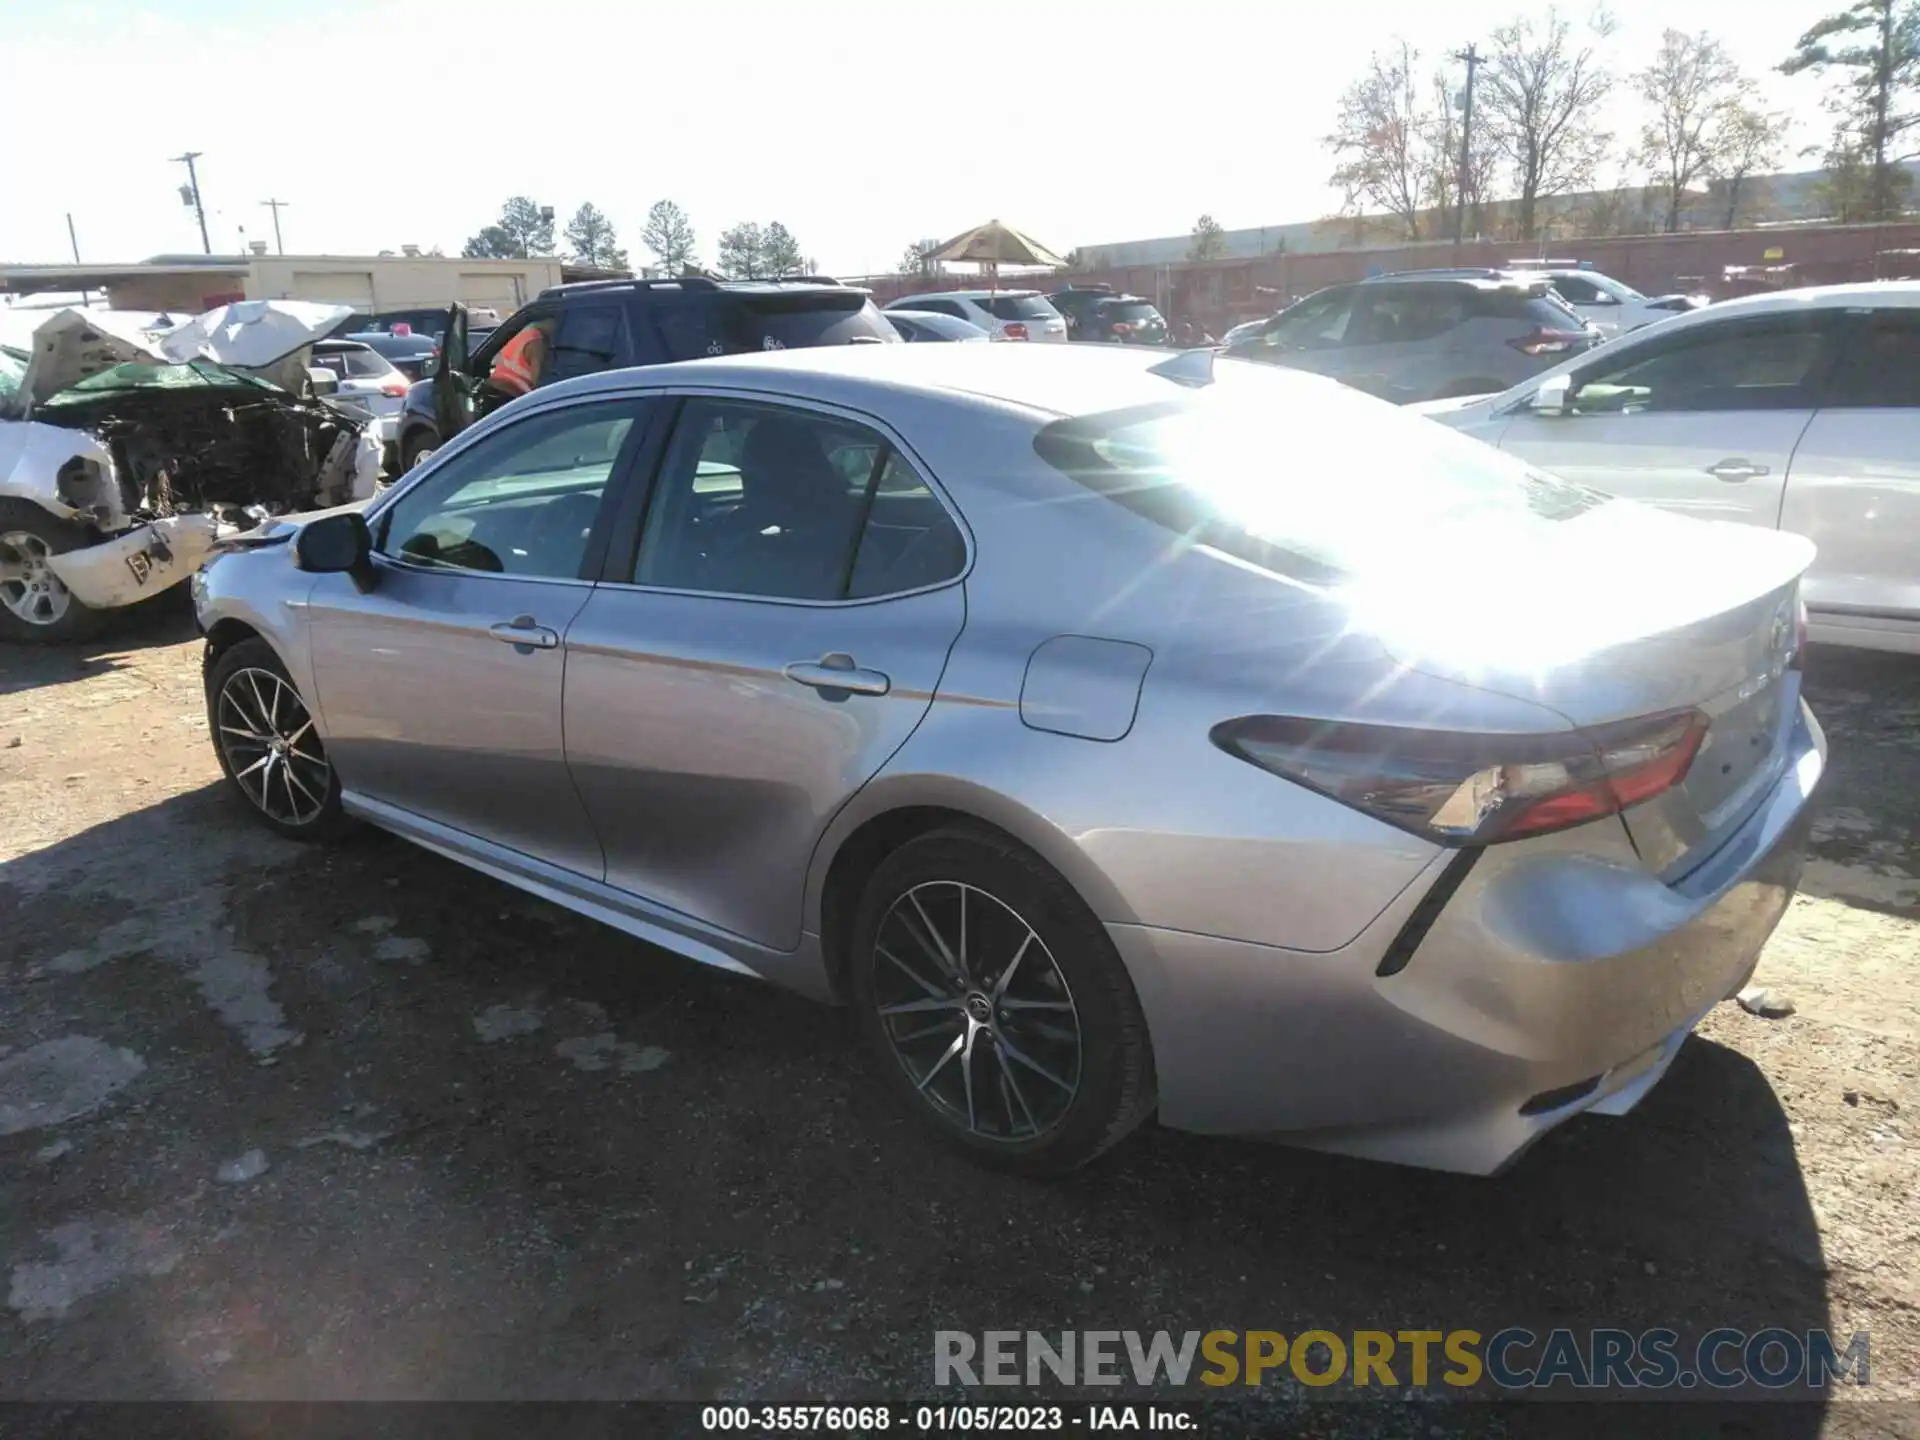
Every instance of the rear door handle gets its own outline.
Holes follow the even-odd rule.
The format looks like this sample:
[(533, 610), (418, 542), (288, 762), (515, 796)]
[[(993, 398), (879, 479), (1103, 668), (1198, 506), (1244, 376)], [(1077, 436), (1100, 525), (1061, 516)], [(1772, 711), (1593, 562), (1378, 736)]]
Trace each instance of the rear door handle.
[(829, 652), (816, 662), (793, 662), (784, 667), (784, 674), (791, 680), (817, 690), (876, 696), (887, 695), (891, 686), (890, 677), (881, 672), (859, 668), (851, 655), (841, 652)]
[(559, 639), (557, 632), (537, 624), (533, 616), (522, 614), (511, 621), (495, 623), (489, 627), (489, 633), (497, 640), (514, 645), (518, 650), (551, 649), (558, 647)]
[(1743, 458), (1729, 458), (1709, 467), (1706, 472), (1725, 482), (1736, 483), (1771, 473), (1768, 466), (1755, 464)]

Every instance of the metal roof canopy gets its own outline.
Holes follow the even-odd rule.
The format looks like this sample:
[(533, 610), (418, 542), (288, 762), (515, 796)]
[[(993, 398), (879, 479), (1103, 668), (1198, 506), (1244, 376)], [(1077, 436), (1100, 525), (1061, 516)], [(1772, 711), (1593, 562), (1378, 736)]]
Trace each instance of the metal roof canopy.
[(20, 295), (102, 289), (111, 285), (145, 277), (227, 275), (243, 279), (249, 272), (246, 261), (217, 264), (157, 264), (0, 266), (0, 293)]

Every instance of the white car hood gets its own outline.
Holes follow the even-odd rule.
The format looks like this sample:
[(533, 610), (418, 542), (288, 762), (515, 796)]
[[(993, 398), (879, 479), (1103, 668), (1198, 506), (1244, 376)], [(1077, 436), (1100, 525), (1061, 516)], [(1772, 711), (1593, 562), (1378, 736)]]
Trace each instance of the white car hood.
[(241, 370), (264, 371), (322, 338), (353, 313), (350, 307), (278, 299), (230, 303), (172, 328), (156, 329), (154, 315), (138, 312), (59, 309), (33, 329), (31, 353), (20, 390), (20, 407), (28, 409), (100, 372), (130, 362), (182, 364), (198, 359)]

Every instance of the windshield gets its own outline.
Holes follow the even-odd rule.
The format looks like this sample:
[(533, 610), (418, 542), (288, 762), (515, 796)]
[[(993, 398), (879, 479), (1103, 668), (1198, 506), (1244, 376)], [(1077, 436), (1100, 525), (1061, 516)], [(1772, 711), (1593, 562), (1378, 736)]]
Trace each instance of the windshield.
[(53, 406), (81, 402), (101, 394), (145, 389), (176, 390), (201, 388), (250, 389), (277, 391), (276, 387), (257, 377), (204, 361), (196, 361), (181, 365), (168, 365), (145, 362), (130, 362), (99, 372), (48, 398), (44, 403)]
[(1422, 572), (1523, 546), (1539, 525), (1564, 520), (1605, 503), (1607, 497), (1546, 475), (1520, 461), (1417, 415), (1398, 410), (1344, 387), (1315, 381), (1310, 403), (1303, 403), (1296, 377), (1227, 374), (1253, 367), (1222, 361), (1214, 384), (1188, 400), (1057, 421), (1035, 439), (1041, 457), (1097, 493), (1178, 534), (1256, 565), (1312, 584), (1335, 585), (1363, 573)]
[(1101, 314), (1110, 321), (1139, 325), (1164, 324), (1163, 317), (1154, 305), (1143, 300), (1128, 301), (1111, 301), (1101, 306)]
[(978, 298), (976, 302), (986, 309), (996, 318), (1003, 321), (1035, 320), (1054, 318), (1058, 313), (1044, 297), (1038, 294), (1021, 295), (996, 295)]

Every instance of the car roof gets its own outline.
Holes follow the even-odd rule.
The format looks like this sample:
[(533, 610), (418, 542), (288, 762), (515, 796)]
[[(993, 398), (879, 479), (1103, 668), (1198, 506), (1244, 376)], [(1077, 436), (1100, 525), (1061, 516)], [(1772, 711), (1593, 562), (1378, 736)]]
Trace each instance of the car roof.
[(1034, 289), (957, 289), (929, 292), (923, 292), (901, 297), (889, 302), (887, 308), (907, 308), (915, 300), (948, 299), (984, 300), (992, 298), (1020, 298), (1040, 296), (1041, 292)]
[[(557, 399), (632, 388), (736, 388), (867, 408), (884, 415), (886, 403), (930, 398), (983, 407), (1012, 407), (1046, 418), (1092, 414), (1139, 405), (1178, 404), (1200, 393), (1150, 371), (1170, 358), (1166, 352), (1136, 347), (1069, 345), (932, 345), (882, 344), (818, 346), (714, 357), (606, 372), (564, 381), (536, 393)], [(1303, 419), (1331, 381), (1320, 376), (1241, 361), (1220, 362), (1248, 372), (1271, 375), (1300, 388)]]

